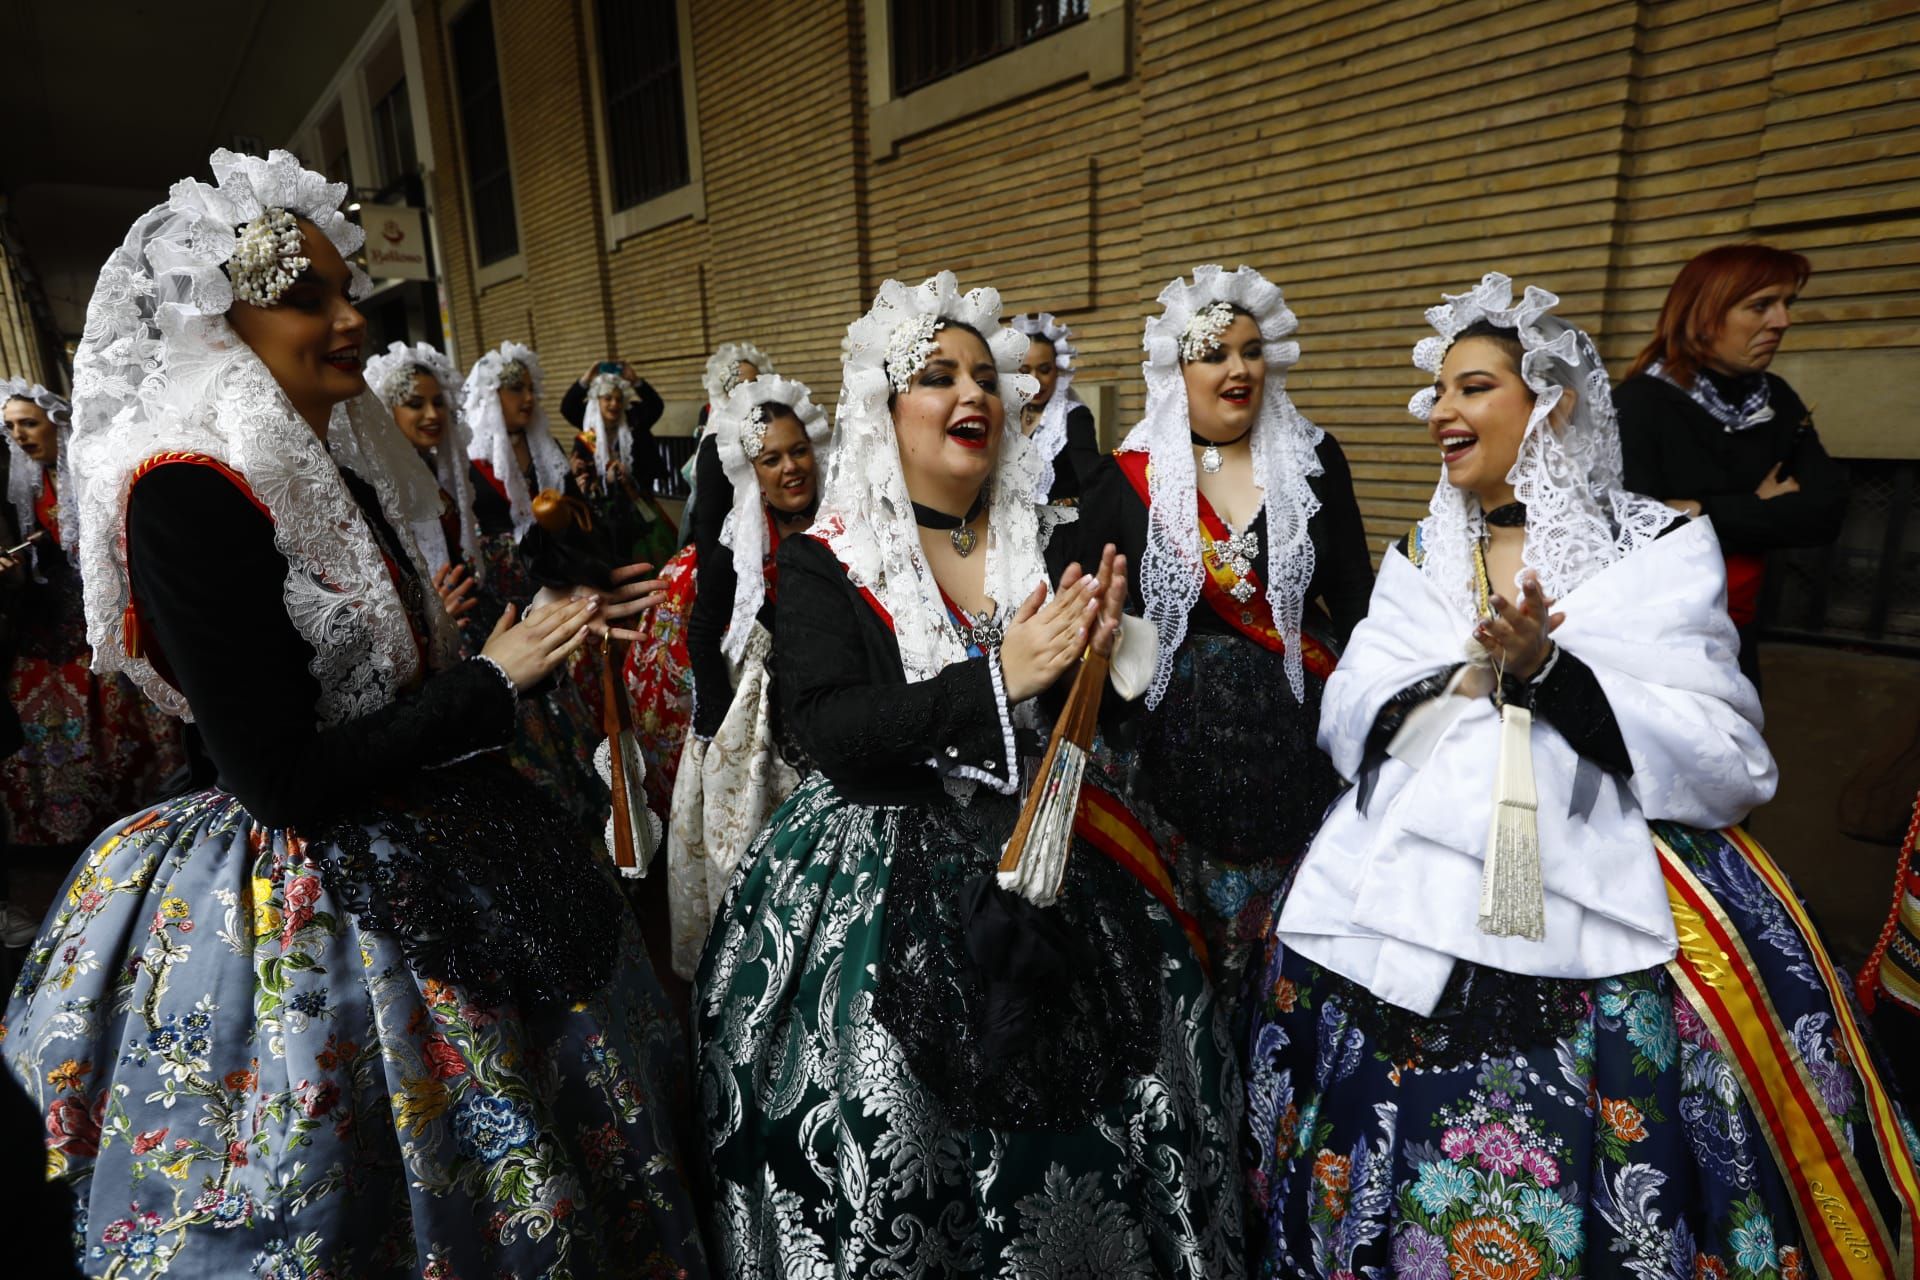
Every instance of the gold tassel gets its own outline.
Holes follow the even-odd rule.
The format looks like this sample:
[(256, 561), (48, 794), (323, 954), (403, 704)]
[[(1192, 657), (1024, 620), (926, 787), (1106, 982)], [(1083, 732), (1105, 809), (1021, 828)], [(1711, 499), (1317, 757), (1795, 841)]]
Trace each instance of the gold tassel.
[(1544, 935), (1544, 895), (1537, 824), (1537, 797), (1531, 759), (1531, 712), (1525, 708), (1506, 703), (1501, 709), (1500, 742), (1478, 925), (1487, 935), (1519, 937), (1538, 942)]

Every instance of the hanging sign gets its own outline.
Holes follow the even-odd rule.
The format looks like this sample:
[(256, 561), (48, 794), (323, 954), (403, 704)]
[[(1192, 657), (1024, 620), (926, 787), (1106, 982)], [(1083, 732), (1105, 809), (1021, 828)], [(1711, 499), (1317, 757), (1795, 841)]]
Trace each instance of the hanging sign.
[(368, 274), (375, 279), (431, 280), (432, 276), (420, 210), (409, 206), (365, 204), (360, 208), (360, 221), (366, 233), (365, 257)]

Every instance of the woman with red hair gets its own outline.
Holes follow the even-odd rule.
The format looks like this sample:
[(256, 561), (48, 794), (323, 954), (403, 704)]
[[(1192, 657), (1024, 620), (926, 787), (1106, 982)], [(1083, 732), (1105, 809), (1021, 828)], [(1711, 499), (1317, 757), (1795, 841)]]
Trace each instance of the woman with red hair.
[(1623, 450), (1625, 487), (1658, 498), (1690, 516), (1710, 516), (1728, 562), (1728, 610), (1739, 632), (1741, 670), (1759, 685), (1754, 632), (1767, 552), (1777, 548), (1821, 545), (1837, 536), (1846, 507), (1847, 475), (1821, 448), (1808, 408), (1785, 381), (1768, 370), (1791, 323), (1791, 309), (1812, 270), (1805, 256), (1755, 242), (1708, 249), (1686, 264), (1670, 289), (1651, 340), (1614, 393)]

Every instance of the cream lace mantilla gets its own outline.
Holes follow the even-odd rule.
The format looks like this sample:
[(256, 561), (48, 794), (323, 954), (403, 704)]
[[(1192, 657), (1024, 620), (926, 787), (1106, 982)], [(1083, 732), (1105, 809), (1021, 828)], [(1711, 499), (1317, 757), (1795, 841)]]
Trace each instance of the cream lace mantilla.
[(518, 363), (531, 379), (536, 403), (533, 416), (525, 431), (539, 489), (563, 490), (569, 474), (567, 460), (552, 435), (544, 404), (544, 375), (537, 356), (530, 347), (509, 341), (482, 356), (469, 373), (463, 388), (462, 415), (473, 433), (468, 446), (470, 459), (487, 462), (506, 491), (517, 539), (533, 524), (532, 494), (515, 458), (511, 436), (506, 427), (498, 395), (507, 365)]
[[(129, 597), (124, 520), (132, 476), (148, 458), (174, 451), (206, 454), (239, 472), (273, 519), (275, 544), (289, 562), (283, 595), (290, 621), (316, 652), (310, 667), (322, 690), (315, 711), (320, 725), (340, 724), (387, 704), (421, 674), (419, 653), (403, 606), (382, 555), (338, 468), (348, 466), (371, 485), (418, 573), (427, 569), (410, 528), (439, 512), (438, 492), (377, 398), (368, 392), (333, 408), (326, 444), (300, 419), (266, 368), (224, 320), (233, 295), (221, 270), (235, 243), (232, 229), (268, 208), (285, 208), (313, 222), (346, 254), (358, 247), (359, 231), (336, 212), (346, 189), (304, 169), (285, 151), (264, 160), (215, 152), (218, 189), (188, 179), (175, 186), (169, 200), (138, 219), (100, 274), (75, 362), (75, 425), (71, 444), (89, 641), (98, 672), (125, 671), (169, 713), (191, 717), (185, 699), (144, 660), (127, 654), (123, 618)], [(452, 661), (458, 635), (428, 591), (433, 661)]]

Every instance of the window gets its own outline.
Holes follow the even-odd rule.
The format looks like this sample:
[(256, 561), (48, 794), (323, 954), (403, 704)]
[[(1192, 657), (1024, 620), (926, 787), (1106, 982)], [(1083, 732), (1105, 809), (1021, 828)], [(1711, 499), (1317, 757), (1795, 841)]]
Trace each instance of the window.
[(1920, 651), (1920, 462), (1895, 460), (1848, 460), (1851, 494), (1840, 536), (1830, 546), (1777, 552), (1770, 558), (1761, 614), (1762, 627), (1770, 634), (1798, 639), (1863, 642), (1909, 652)]
[(502, 96), (490, 0), (475, 0), (453, 22), (449, 29), (479, 265), (484, 267), (516, 256), (519, 247)]
[(890, 25), (895, 96), (901, 96), (967, 68), (1030, 43), (1086, 19), (1089, 0), (890, 0)]
[(379, 183), (383, 190), (416, 171), (417, 165), (411, 111), (406, 82), (403, 78), (372, 106), (371, 115), (379, 174)]
[(676, 0), (598, 0), (596, 7), (599, 61), (614, 212), (625, 210), (689, 184), (690, 174)]

